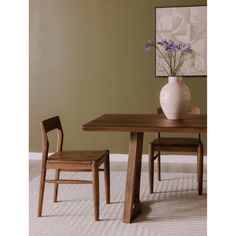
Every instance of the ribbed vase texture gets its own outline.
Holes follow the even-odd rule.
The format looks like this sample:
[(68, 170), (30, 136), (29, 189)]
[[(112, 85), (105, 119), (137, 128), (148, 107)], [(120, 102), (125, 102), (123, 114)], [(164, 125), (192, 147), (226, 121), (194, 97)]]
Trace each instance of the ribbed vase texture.
[(167, 119), (174, 120), (182, 119), (184, 118), (191, 99), (191, 94), (190, 90), (182, 80), (182, 77), (168, 77), (168, 83), (161, 89), (160, 96), (160, 104), (163, 111)]

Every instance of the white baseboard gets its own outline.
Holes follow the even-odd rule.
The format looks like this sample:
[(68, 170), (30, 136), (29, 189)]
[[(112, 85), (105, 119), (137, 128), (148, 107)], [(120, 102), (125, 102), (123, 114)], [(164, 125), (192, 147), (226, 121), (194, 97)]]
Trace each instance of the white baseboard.
[[(162, 163), (179, 163), (192, 164), (196, 163), (196, 156), (192, 155), (162, 155), (162, 159), (161, 157)], [(127, 161), (128, 159), (128, 154), (110, 154), (110, 161), (113, 162), (120, 162)], [(30, 152), (29, 155), (29, 159), (32, 160), (41, 160), (41, 158), (42, 154), (37, 152)], [(143, 154), (142, 156), (143, 162), (147, 162), (148, 160), (148, 156), (147, 154)], [(207, 156), (204, 156), (204, 164), (208, 163), (207, 162)]]

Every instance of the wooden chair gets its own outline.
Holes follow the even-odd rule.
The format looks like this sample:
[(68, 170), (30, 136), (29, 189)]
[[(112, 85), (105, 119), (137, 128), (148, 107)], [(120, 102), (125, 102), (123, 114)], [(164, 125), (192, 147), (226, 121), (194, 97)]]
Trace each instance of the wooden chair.
[[(41, 174), (40, 181), (39, 198), (38, 209), (38, 217), (42, 216), (43, 199), (44, 193), (45, 183), (54, 183), (54, 202), (57, 202), (58, 190), (59, 184), (93, 184), (94, 210), (95, 221), (99, 220), (99, 166), (104, 163), (105, 192), (106, 198), (106, 203), (109, 204), (110, 202), (110, 179), (109, 152), (108, 150), (86, 151), (63, 151), (63, 130), (61, 125), (60, 118), (57, 116), (40, 122), (42, 137), (43, 144), (42, 157)], [(92, 180), (70, 180), (60, 179), (60, 171), (92, 171)], [(58, 137), (57, 140), (57, 149), (55, 153), (49, 156), (48, 157), (49, 145), (48, 132), (53, 130), (57, 130)], [(47, 169), (55, 169), (55, 179), (51, 180), (46, 180), (46, 173)]]
[[(154, 162), (157, 158), (157, 166), (158, 180), (161, 181), (161, 152), (165, 151), (170, 152), (192, 152), (197, 154), (197, 165), (198, 187), (198, 191), (199, 195), (202, 195), (203, 168), (203, 144), (201, 141), (201, 137), (199, 132), (198, 137), (194, 138), (167, 137), (161, 137), (160, 133), (157, 133), (157, 138), (149, 144), (149, 189), (150, 193), (153, 193), (153, 189), (154, 167)], [(200, 114), (200, 107), (189, 107), (187, 114)], [(157, 114), (163, 114), (162, 108), (157, 108)]]

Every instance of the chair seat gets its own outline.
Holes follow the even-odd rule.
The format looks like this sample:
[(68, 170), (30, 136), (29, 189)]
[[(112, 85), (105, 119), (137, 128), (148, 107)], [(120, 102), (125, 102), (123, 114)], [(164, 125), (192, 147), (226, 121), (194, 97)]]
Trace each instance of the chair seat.
[(63, 151), (57, 152), (49, 156), (47, 162), (52, 164), (56, 162), (60, 162), (75, 163), (92, 163), (93, 161), (97, 161), (102, 158), (106, 155), (108, 154), (108, 150), (99, 150), (89, 151), (86, 150), (82, 151)]
[(161, 137), (162, 138), (158, 138), (151, 142), (150, 144), (154, 145), (154, 147), (198, 147), (201, 141), (197, 138), (179, 138)]

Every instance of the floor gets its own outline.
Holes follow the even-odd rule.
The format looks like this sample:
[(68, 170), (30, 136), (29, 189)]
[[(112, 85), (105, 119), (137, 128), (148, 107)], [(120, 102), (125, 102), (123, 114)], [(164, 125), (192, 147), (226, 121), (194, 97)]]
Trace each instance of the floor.
[[(138, 218), (131, 224), (124, 224), (122, 221), (126, 174), (127, 162), (111, 162), (111, 204), (105, 204), (104, 183), (103, 173), (100, 173), (100, 221), (94, 223), (93, 210), (93, 200), (92, 189), (90, 185), (61, 185), (59, 193), (59, 199), (57, 203), (53, 203), (52, 199), (54, 186), (51, 184), (47, 185), (45, 191), (43, 211), (43, 217), (37, 217), (40, 164), (40, 160), (29, 160), (29, 176), (30, 180), (29, 187), (29, 204), (30, 208), (29, 217), (29, 236), (36, 236), (105, 236), (109, 235), (116, 236), (181, 236), (185, 235), (198, 236), (207, 236), (207, 189), (206, 174), (204, 174), (203, 191), (203, 195), (198, 196), (197, 189), (196, 166), (191, 164), (171, 164), (167, 163), (162, 165), (162, 181), (154, 181), (154, 193), (149, 195), (148, 186), (148, 180), (147, 163), (143, 163), (142, 170), (140, 196), (142, 204), (142, 211)], [(63, 173), (62, 178), (79, 179), (89, 179), (91, 174), (86, 172), (76, 173)], [(54, 172), (49, 169), (48, 178), (53, 178)]]

